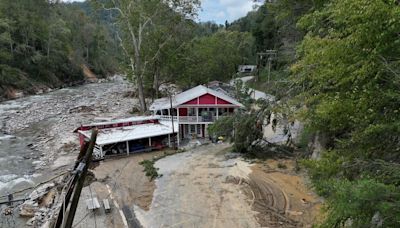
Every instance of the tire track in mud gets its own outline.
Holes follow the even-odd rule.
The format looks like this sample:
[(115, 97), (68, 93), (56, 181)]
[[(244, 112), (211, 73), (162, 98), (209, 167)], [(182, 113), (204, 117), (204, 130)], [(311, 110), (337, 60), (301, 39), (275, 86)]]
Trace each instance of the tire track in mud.
[(257, 220), (262, 227), (301, 227), (304, 225), (290, 218), (287, 213), (290, 209), (290, 205), (289, 198), (283, 190), (275, 184), (274, 184), (272, 180), (267, 177), (264, 172), (253, 171), (247, 179), (235, 177), (231, 177), (227, 182), (229, 182), (240, 185), (244, 184), (244, 191), (249, 197), (251, 202), (251, 206), (254, 211), (259, 212), (256, 216)]
[(258, 212), (257, 219), (260, 225), (270, 227), (300, 227), (303, 225), (298, 222), (288, 217), (286, 213), (290, 208), (290, 203), (288, 198), (284, 192), (263, 174), (258, 174), (257, 172), (249, 175), (249, 179), (247, 182), (250, 188), (248, 190), (254, 197), (252, 209)]

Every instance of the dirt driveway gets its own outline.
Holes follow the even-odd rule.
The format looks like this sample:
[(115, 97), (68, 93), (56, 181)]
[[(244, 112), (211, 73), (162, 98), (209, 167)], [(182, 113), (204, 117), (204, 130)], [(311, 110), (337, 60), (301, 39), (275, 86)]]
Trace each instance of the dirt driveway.
[[(319, 213), (320, 205), (319, 199), (305, 186), (303, 177), (294, 173), (294, 166), (292, 161), (279, 161), (272, 160), (262, 161), (251, 165), (240, 157), (230, 158), (229, 145), (207, 145), (192, 150), (188, 152), (167, 157), (158, 161), (156, 165), (163, 176), (156, 181), (156, 188), (150, 210), (146, 211), (135, 206), (135, 215), (144, 227), (282, 227), (311, 227)], [(281, 162), (285, 168), (281, 169), (276, 166)]]
[(99, 211), (92, 215), (87, 216), (85, 205), (81, 206), (81, 213), (77, 213), (76, 221), (82, 221), (75, 227), (96, 227), (95, 220), (104, 222), (97, 222), (97, 227), (144, 227), (148, 228), (169, 227), (226, 227), (230, 228), (239, 227), (310, 227), (319, 216), (321, 201), (308, 189), (302, 176), (294, 171), (294, 162), (290, 160), (275, 161), (277, 160), (258, 161), (252, 165), (241, 157), (233, 156), (230, 152), (230, 146), (226, 144), (211, 144), (192, 149), (186, 152), (168, 156), (157, 161), (155, 165), (162, 176), (155, 181), (150, 182), (143, 172), (143, 168), (138, 162), (161, 155), (165, 152), (145, 153), (129, 157), (106, 161), (99, 165), (94, 171), (97, 181), (91, 184), (91, 191), (100, 199), (109, 198), (112, 204), (113, 210), (109, 215)]
[(249, 167), (242, 165), (245, 164), (238, 159), (233, 159), (227, 160), (224, 156), (224, 150), (230, 146), (227, 145), (209, 145), (199, 147), (188, 152), (167, 157), (158, 161), (156, 165), (163, 176), (156, 181), (156, 189), (154, 193), (153, 201), (149, 211), (142, 210), (138, 207), (134, 207), (137, 217), (144, 227), (254, 227), (258, 226), (255, 216), (256, 212), (252, 211), (251, 207), (240, 185), (235, 185), (226, 180), (233, 175), (245, 177), (251, 172)]

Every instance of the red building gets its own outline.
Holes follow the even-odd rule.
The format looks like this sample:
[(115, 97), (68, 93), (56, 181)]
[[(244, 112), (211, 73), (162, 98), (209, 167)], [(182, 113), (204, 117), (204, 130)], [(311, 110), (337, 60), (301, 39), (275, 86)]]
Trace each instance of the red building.
[(78, 133), (81, 146), (91, 137), (91, 129), (96, 128), (98, 129), (98, 134), (94, 150), (94, 159), (102, 159), (106, 157), (117, 155), (127, 155), (142, 152), (156, 150), (171, 146), (171, 141), (176, 137), (178, 125), (175, 122), (173, 127), (171, 121), (160, 120), (160, 117), (156, 116), (139, 116), (123, 119), (117, 119), (110, 121), (93, 123), (81, 126), (74, 131)]
[[(161, 116), (161, 119), (171, 119), (173, 115), (175, 121), (177, 121), (179, 127), (178, 132), (179, 130), (178, 145), (180, 140), (199, 137), (204, 138), (208, 137), (207, 127), (220, 117), (230, 115), (238, 109), (244, 107), (243, 105), (233, 98), (225, 94), (206, 87), (201, 85), (198, 86), (176, 95), (170, 99), (166, 98), (157, 99), (150, 107), (153, 114)], [(172, 101), (172, 109), (171, 106), (171, 99)]]

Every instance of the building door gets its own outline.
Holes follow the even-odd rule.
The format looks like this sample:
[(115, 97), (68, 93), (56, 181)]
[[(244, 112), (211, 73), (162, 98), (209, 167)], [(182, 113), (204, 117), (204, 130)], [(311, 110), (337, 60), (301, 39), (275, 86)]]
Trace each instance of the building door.
[(190, 138), (202, 137), (202, 128), (200, 124), (190, 124), (189, 126), (188, 124), (189, 130), (189, 135), (192, 137)]

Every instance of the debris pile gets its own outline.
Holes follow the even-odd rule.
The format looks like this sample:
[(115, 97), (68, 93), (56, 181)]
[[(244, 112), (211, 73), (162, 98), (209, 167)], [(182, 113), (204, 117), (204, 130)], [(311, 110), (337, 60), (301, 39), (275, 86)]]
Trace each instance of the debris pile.
[(59, 180), (41, 185), (30, 194), (27, 201), (24, 202), (19, 208), (19, 212), (20, 216), (31, 218), (25, 224), (29, 226), (40, 227), (44, 227), (43, 224), (48, 224), (49, 220), (54, 213), (58, 213), (58, 211), (61, 205), (63, 195), (62, 188), (65, 184), (65, 178), (61, 177)]
[(289, 146), (272, 143), (264, 139), (260, 139), (253, 141), (250, 147), (249, 151), (256, 151), (256, 152), (264, 154), (264, 156), (269, 157), (267, 156), (281, 158), (289, 157), (294, 154), (293, 153), (293, 148)]

